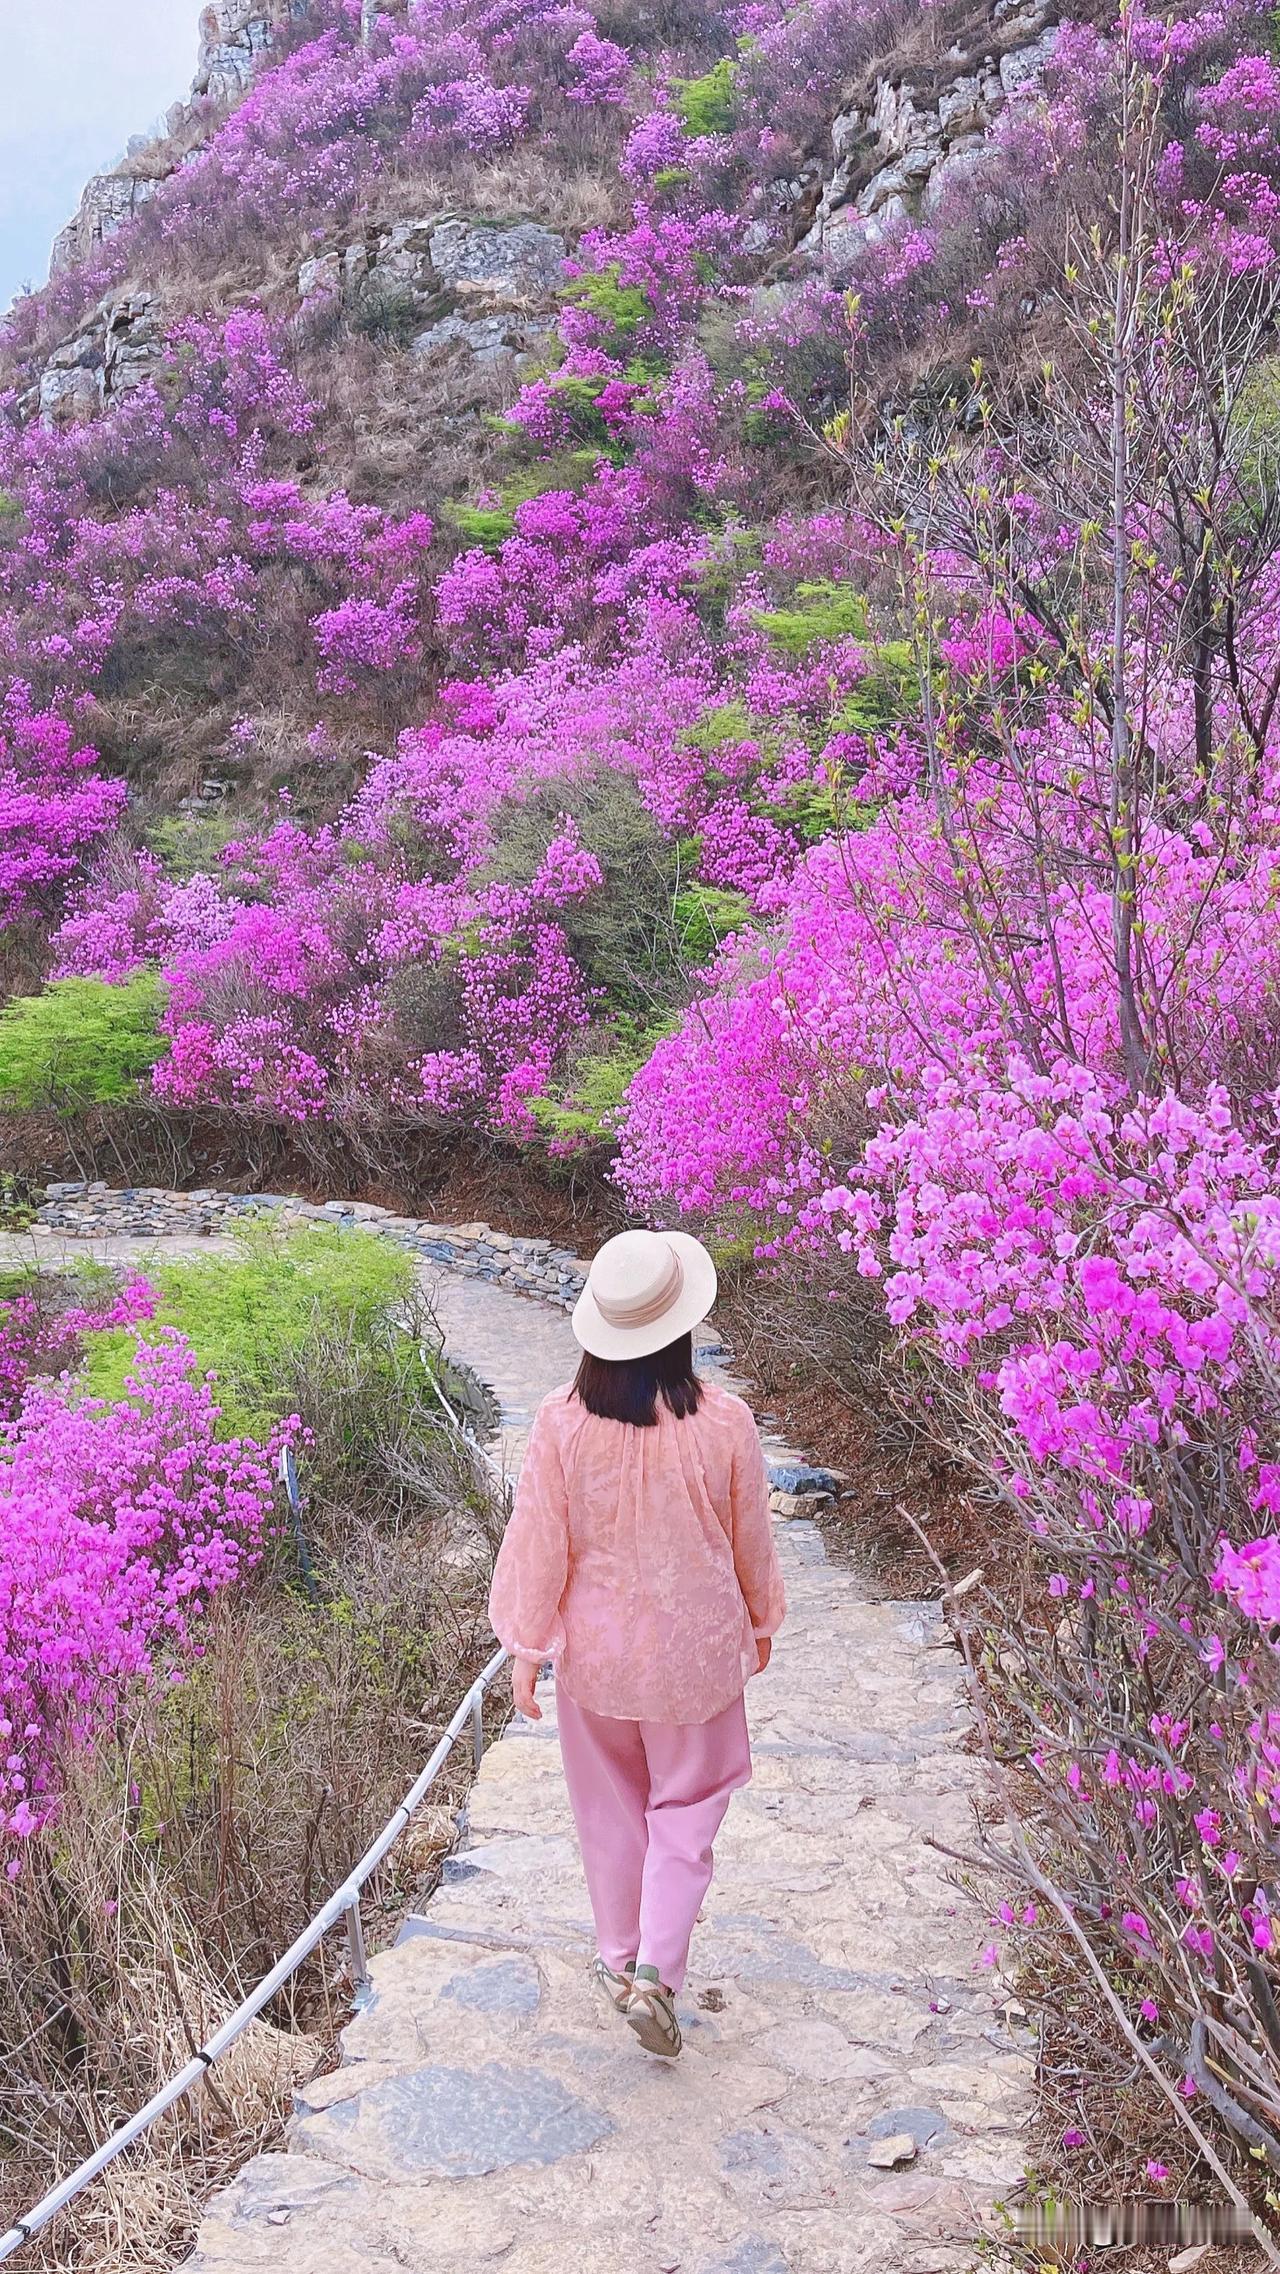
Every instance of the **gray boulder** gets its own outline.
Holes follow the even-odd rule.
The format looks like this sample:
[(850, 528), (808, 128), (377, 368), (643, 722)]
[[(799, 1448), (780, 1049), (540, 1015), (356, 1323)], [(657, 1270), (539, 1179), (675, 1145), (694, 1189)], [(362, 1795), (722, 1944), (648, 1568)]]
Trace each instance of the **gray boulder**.
[(561, 236), (540, 224), (527, 222), (505, 228), (451, 219), (432, 228), (429, 243), (431, 264), (443, 286), (514, 306), (547, 301), (555, 295), (562, 279), (566, 247)]

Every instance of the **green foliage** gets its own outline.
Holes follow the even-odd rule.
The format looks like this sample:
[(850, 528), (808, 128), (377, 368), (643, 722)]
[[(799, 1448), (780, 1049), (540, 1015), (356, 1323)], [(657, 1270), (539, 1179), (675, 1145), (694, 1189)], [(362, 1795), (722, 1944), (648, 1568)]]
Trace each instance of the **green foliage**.
[(174, 879), (185, 881), (214, 867), (221, 852), (244, 828), (220, 807), (205, 811), (177, 812), (158, 819), (145, 832), (145, 844)]
[(836, 835), (865, 828), (875, 816), (875, 806), (850, 799), (839, 780), (822, 784), (803, 782), (789, 785), (761, 804), (759, 809), (781, 824), (795, 830), (806, 845), (812, 845)]
[(742, 581), (762, 567), (762, 538), (758, 530), (735, 526), (725, 529), (721, 523), (721, 542), (714, 557), (702, 569), (698, 582), (698, 602), (704, 621), (723, 627), (728, 606), (739, 596)]
[(743, 927), (750, 917), (750, 904), (745, 895), (735, 891), (695, 883), (676, 894), (673, 906), (682, 959), (695, 967), (708, 961), (725, 938)]
[(913, 649), (907, 640), (892, 640), (868, 647), (871, 668), (845, 698), (832, 722), (833, 731), (851, 731), (869, 735), (885, 731), (919, 710), (921, 699), (920, 681)]
[(712, 758), (721, 750), (747, 740), (759, 741), (763, 746), (771, 739), (770, 723), (754, 717), (741, 698), (735, 698), (706, 713), (684, 733), (682, 740), (687, 747), (698, 749)]
[[(233, 1256), (200, 1256), (159, 1265), (146, 1272), (161, 1298), (150, 1334), (173, 1325), (189, 1339), (201, 1369), (215, 1373), (225, 1433), (263, 1437), (296, 1406), (299, 1384), (317, 1353), (344, 1346), (367, 1355), (384, 1390), (398, 1391), (423, 1374), (417, 1347), (396, 1322), (413, 1289), (413, 1268), (407, 1255), (376, 1235), (314, 1223), (282, 1235), (266, 1223), (246, 1230)], [(122, 1396), (136, 1337), (130, 1329), (111, 1329), (88, 1335), (84, 1380), (88, 1393), (114, 1401)]]
[(1242, 496), (1255, 516), (1266, 512), (1280, 492), (1280, 358), (1272, 357), (1259, 362), (1241, 392), (1232, 429), (1233, 458)]
[(0, 1012), (0, 1105), (21, 1109), (51, 1106), (64, 1113), (129, 1099), (162, 1052), (157, 1026), (167, 995), (159, 976), (145, 971), (118, 985), (84, 977), (51, 982), (39, 996), (12, 999)]
[[(660, 1032), (668, 1011), (686, 999), (689, 968), (706, 962), (727, 933), (741, 926), (749, 909), (743, 896), (695, 882), (698, 846), (689, 838), (672, 843), (655, 824), (632, 781), (610, 767), (596, 774), (553, 780), (500, 810), (495, 831), (495, 877), (522, 881), (535, 872), (566, 815), (574, 819), (582, 844), (595, 856), (604, 877), (601, 888), (569, 903), (558, 915), (570, 947), (597, 996), (614, 1014), (611, 1031), (631, 1048), (635, 1037)], [(591, 1127), (613, 1101), (607, 1072), (600, 1074), (606, 1090), (585, 1105)], [(582, 1080), (575, 1079), (568, 1105), (577, 1111)], [(611, 1064), (616, 1053), (612, 1041), (606, 1056)]]
[(463, 537), (490, 550), (496, 550), (514, 532), (514, 512), (505, 506), (484, 507), (450, 504), (448, 517)]
[(795, 596), (797, 604), (794, 608), (757, 612), (752, 620), (789, 655), (800, 656), (815, 644), (849, 637), (866, 638), (868, 625), (865, 599), (851, 587), (824, 581), (798, 585)]
[(761, 1241), (777, 1236), (762, 1222), (756, 1229), (710, 1236), (707, 1242), (719, 1273), (723, 1276), (735, 1271), (747, 1271), (755, 1264), (757, 1247)]
[(672, 905), (683, 881), (681, 852), (664, 837), (645, 807), (632, 780), (609, 766), (593, 774), (554, 779), (501, 808), (496, 820), (494, 874), (504, 880), (525, 880), (534, 873), (566, 814), (576, 822), (582, 843), (596, 857), (603, 875), (602, 888), (568, 904), (558, 916), (571, 949), (593, 987), (602, 991), (608, 1006), (641, 1020), (680, 997), (682, 967)]
[(620, 263), (613, 263), (601, 271), (587, 273), (575, 280), (569, 297), (612, 329), (611, 353), (625, 353), (651, 314), (647, 297), (642, 287), (622, 285)]
[(553, 1143), (571, 1145), (610, 1141), (615, 1134), (630, 1082), (663, 1037), (676, 1029), (678, 1017), (644, 1023), (625, 1015), (615, 1020), (607, 1043), (584, 1054), (571, 1077), (552, 1094), (531, 1101), (532, 1114), (541, 1134)]
[[(516, 511), (521, 504), (554, 490), (581, 491), (594, 476), (602, 454), (596, 447), (581, 447), (529, 466), (502, 485), (497, 506), (481, 507), (454, 501), (447, 508), (449, 518), (460, 533), (474, 543), (495, 550), (514, 532)], [(566, 381), (561, 386), (590, 386), (590, 382)]]
[(870, 623), (865, 598), (849, 586), (821, 582), (798, 585), (793, 608), (757, 612), (753, 619), (789, 656), (801, 657), (815, 645), (853, 637), (864, 647), (869, 669), (845, 700), (832, 723), (835, 731), (854, 731), (870, 735), (887, 729), (919, 708), (920, 688), (913, 650), (906, 639), (877, 640)]
[[(25, 1176), (8, 1172), (0, 1172), (0, 1227), (14, 1231), (26, 1229), (36, 1218), (38, 1199), (36, 1189)], [(0, 1299), (5, 1299), (8, 1291), (0, 1288)]]
[(675, 80), (672, 85), (673, 106), (687, 134), (695, 138), (729, 132), (733, 126), (738, 65), (736, 57), (724, 57), (701, 77), (685, 80)]
[(711, 753), (748, 737), (751, 731), (751, 717), (742, 698), (735, 698), (704, 714), (685, 734), (683, 739), (687, 745)]

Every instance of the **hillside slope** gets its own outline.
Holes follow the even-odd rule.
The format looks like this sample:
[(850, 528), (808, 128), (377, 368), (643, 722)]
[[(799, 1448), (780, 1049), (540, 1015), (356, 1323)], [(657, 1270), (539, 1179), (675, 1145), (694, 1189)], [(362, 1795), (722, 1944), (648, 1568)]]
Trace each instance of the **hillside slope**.
[[(381, 13), (366, 33), (345, 5), (274, 11), (230, 0), (206, 12), (196, 100), (170, 113), (170, 136), (89, 187), (46, 291), (17, 306), (8, 326), (3, 639), (9, 778), (39, 848), (7, 865), (10, 987), (25, 994), (36, 976), (162, 974), (157, 1098), (290, 1122), (422, 1118), (589, 1135), (725, 930), (779, 901), (797, 857), (832, 824), (832, 737), (891, 729), (910, 702), (908, 665), (871, 625), (843, 468), (818, 431), (847, 395), (848, 286), (877, 388), (909, 397), (921, 372), (1005, 332), (1026, 278), (1005, 284), (999, 307), (938, 307), (988, 268), (993, 237), (1023, 230), (1046, 185), (1024, 177), (1029, 122), (1056, 34), (1049, 0), (931, 9), (841, 2), (810, 13), (470, 6)], [(585, 1102), (555, 1100), (585, 1049)]]

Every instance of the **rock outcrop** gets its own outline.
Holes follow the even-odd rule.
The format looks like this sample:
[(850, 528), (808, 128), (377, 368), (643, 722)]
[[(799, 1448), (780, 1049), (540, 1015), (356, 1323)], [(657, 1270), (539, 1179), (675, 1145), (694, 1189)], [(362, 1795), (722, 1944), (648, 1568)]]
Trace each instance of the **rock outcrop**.
[(54, 351), (36, 387), (21, 407), (49, 427), (81, 422), (157, 375), (163, 359), (164, 337), (155, 295), (137, 287), (107, 296), (90, 314), (81, 331)]
[(246, 89), (261, 56), (271, 47), (280, 22), (303, 12), (305, 0), (211, 0), (200, 15), (200, 46), (192, 96), (221, 105), (235, 101)]
[(55, 238), (50, 260), (50, 276), (92, 259), (100, 246), (130, 220), (155, 191), (162, 176), (135, 171), (136, 160), (126, 159), (120, 168), (91, 178), (83, 191), (77, 213)]
[(308, 259), (298, 270), (297, 287), (303, 312), (335, 303), (367, 325), (394, 324), (416, 355), (463, 349), (481, 366), (526, 354), (551, 333), (560, 296), (567, 245), (559, 234), (533, 221), (501, 226), (440, 214), (404, 221)]
[(198, 60), (190, 101), (175, 103), (166, 116), (164, 138), (134, 137), (119, 165), (89, 179), (76, 214), (56, 237), (50, 259), (50, 276), (92, 259), (102, 244), (127, 224), (180, 162), (182, 150), (206, 120), (214, 119), (244, 93), (262, 56), (270, 49), (283, 22), (303, 12), (306, 0), (211, 0), (200, 15)]
[(831, 128), (830, 160), (798, 180), (777, 185), (780, 203), (803, 208), (806, 191), (820, 178), (821, 191), (797, 250), (838, 268), (842, 258), (869, 236), (884, 234), (910, 216), (929, 214), (968, 165), (1016, 90), (1036, 80), (1051, 57), (1059, 23), (1055, 0), (996, 0), (990, 15), (988, 40), (968, 49), (954, 48), (940, 65), (907, 67), (898, 76), (877, 78), (868, 101), (838, 113)]
[[(993, 124), (1020, 89), (1040, 77), (1057, 37), (1058, 0), (995, 0), (973, 36), (935, 63), (914, 63), (877, 79), (833, 120), (828, 147), (772, 186), (774, 202), (793, 216), (795, 254), (837, 273), (857, 245), (916, 216), (927, 217), (976, 159)], [(557, 232), (532, 221), (495, 225), (444, 213), (368, 228), (359, 239), (313, 254), (297, 271), (298, 306), (303, 317), (334, 306), (369, 329), (386, 328), (419, 356), (464, 355), (481, 370), (538, 353), (554, 326), (567, 246)], [(89, 182), (74, 221), (58, 236), (53, 269), (86, 260), (151, 197), (195, 129), (241, 96), (284, 22), (302, 9), (305, 0), (211, 0), (202, 13), (193, 104), (177, 104), (167, 118), (169, 142), (134, 144), (118, 168)], [(50, 424), (81, 420), (154, 373), (162, 353), (161, 326), (150, 295), (133, 292), (103, 301), (75, 338), (58, 347), (24, 406)], [(770, 229), (760, 221), (747, 224), (742, 249), (767, 251)]]

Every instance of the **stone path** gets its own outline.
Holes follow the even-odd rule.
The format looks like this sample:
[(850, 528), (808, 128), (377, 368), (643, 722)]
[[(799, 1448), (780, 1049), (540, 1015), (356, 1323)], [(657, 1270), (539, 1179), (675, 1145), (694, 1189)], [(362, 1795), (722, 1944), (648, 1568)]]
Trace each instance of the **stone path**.
[[(544, 1683), (544, 1724), (513, 1727), (488, 1751), (440, 1889), (372, 1966), (373, 1996), (344, 2032), (340, 2067), (302, 2092), (284, 2151), (256, 2156), (209, 2207), (191, 2263), (195, 2274), (458, 2273), (484, 2265), (548, 2274), (955, 2274), (975, 2266), (983, 2220), (1022, 2175), (1031, 2061), (994, 2008), (992, 1981), (977, 1962), (985, 1925), (923, 1835), (965, 1847), (979, 1772), (971, 1753), (959, 1662), (935, 1606), (868, 1601), (855, 1575), (827, 1563), (816, 1526), (799, 1520), (778, 1526), (791, 1609), (768, 1673), (749, 1687), (756, 1777), (730, 1808), (681, 2006), (687, 2050), (671, 2067), (647, 2057), (587, 1984), (590, 1920), (554, 1739), (554, 1696)], [(563, 1315), (497, 1286), (423, 1266), (452, 1355), (474, 1367), (498, 1393), (513, 1461), (539, 1397), (572, 1369), (574, 1350)], [(907, 2161), (881, 2169), (890, 2141), (906, 2142)], [(148, 1243), (118, 1241), (115, 1254), (146, 1252)]]

